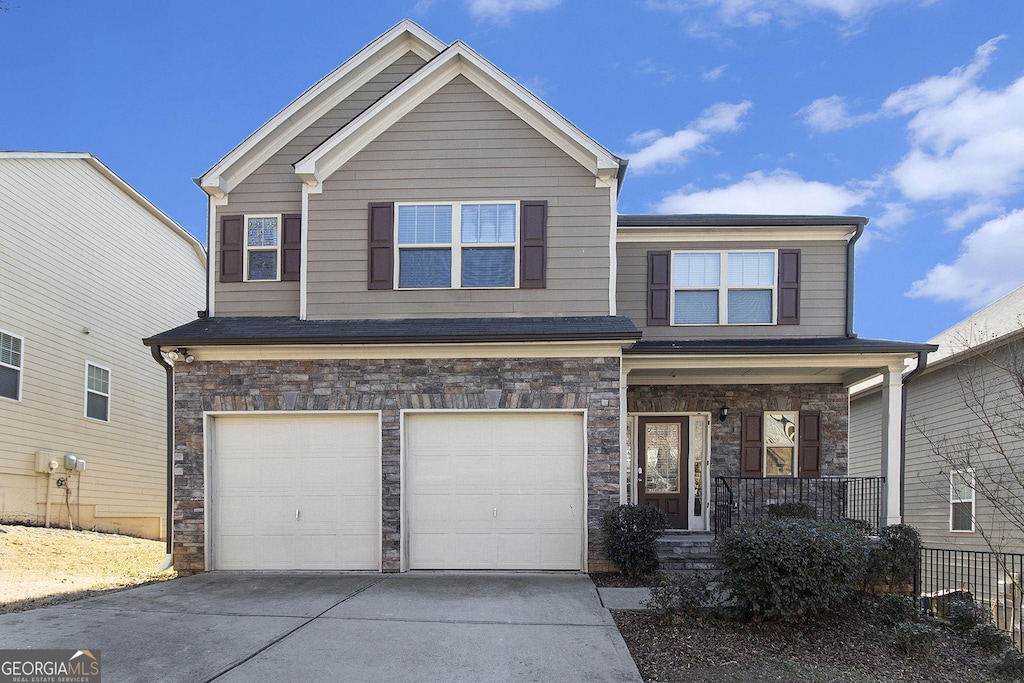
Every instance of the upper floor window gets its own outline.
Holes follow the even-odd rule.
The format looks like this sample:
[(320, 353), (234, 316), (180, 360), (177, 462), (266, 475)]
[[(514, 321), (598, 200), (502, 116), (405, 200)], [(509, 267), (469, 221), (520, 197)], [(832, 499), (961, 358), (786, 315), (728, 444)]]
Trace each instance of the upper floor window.
[(510, 288), (516, 286), (518, 205), (514, 203), (455, 203), (439, 204), (397, 204), (397, 267), (399, 288)]
[(975, 498), (975, 473), (973, 469), (968, 468), (960, 470), (951, 470), (950, 475), (950, 531), (975, 532), (974, 516)]
[(245, 220), (245, 263), (246, 281), (274, 281), (279, 279), (280, 251), (280, 216), (274, 215), (246, 215)]
[(776, 290), (778, 282), (776, 251), (745, 251), (725, 252), (712, 251), (708, 252), (672, 252), (673, 325), (757, 324), (774, 324), (776, 315)]
[(20, 400), (23, 352), (23, 339), (15, 335), (0, 331), (0, 397), (11, 399), (16, 401)]
[(110, 381), (110, 370), (91, 363), (87, 363), (86, 384), (86, 402), (85, 411), (86, 417), (102, 421), (109, 421)]

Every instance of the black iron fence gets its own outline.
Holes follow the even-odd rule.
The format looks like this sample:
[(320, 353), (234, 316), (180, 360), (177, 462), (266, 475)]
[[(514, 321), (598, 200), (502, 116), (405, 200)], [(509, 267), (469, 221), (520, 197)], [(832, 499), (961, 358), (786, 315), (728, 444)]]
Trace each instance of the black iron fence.
[(992, 623), (1011, 634), (1018, 649), (1024, 649), (1024, 619), (1022, 615), (1022, 578), (1024, 574), (1024, 554), (930, 548), (922, 548), (916, 588), (926, 611), (938, 616), (944, 616), (950, 602), (957, 599), (971, 599), (991, 610)]
[(738, 524), (757, 521), (773, 513), (773, 507), (781, 505), (803, 505), (812, 511), (817, 519), (850, 519), (864, 521), (872, 530), (881, 527), (881, 508), (885, 479), (881, 477), (839, 477), (808, 479), (780, 477), (766, 478), (716, 477), (714, 481), (712, 523), (716, 537), (726, 529)]

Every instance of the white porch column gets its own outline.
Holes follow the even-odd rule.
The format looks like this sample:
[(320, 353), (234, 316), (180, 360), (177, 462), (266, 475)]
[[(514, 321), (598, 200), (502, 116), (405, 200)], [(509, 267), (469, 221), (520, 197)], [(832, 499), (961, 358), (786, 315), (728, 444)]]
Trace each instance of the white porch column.
[(900, 511), (901, 504), (900, 493), (902, 488), (901, 455), (902, 432), (903, 428), (902, 403), (903, 386), (902, 381), (903, 364), (889, 366), (883, 374), (882, 395), (882, 416), (881, 473), (886, 479), (882, 507), (882, 522), (886, 525), (898, 524), (902, 522)]

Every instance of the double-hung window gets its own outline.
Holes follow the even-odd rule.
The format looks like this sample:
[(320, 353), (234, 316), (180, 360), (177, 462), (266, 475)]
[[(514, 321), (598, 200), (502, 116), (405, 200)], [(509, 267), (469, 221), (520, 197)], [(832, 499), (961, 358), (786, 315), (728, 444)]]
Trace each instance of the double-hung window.
[(518, 204), (505, 202), (482, 203), (457, 202), (441, 204), (398, 204), (397, 209), (397, 267), (399, 288), (510, 288), (516, 286)]
[(110, 383), (110, 370), (92, 363), (87, 363), (86, 382), (86, 400), (85, 411), (86, 417), (102, 421), (109, 421)]
[(973, 469), (967, 468), (950, 471), (950, 530), (956, 532), (975, 532), (974, 516), (975, 500), (975, 473)]
[(280, 215), (246, 215), (245, 220), (245, 280), (250, 281), (275, 281), (280, 279)]
[(23, 339), (15, 335), (0, 331), (0, 397), (20, 401), (23, 354)]
[(672, 321), (675, 325), (772, 324), (776, 321), (777, 255), (776, 251), (736, 251), (730, 252), (711, 251), (707, 252), (672, 252), (672, 286), (673, 290)]

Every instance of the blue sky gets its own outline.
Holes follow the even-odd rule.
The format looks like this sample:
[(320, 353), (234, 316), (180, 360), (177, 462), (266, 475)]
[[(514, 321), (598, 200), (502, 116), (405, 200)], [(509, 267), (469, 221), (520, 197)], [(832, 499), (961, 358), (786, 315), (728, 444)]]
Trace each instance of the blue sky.
[(205, 239), (205, 195), (191, 182), (300, 93), (401, 19), (410, 18), (445, 42), (461, 40), (540, 96), (603, 146), (631, 160), (619, 212), (827, 213), (864, 215), (872, 219), (857, 250), (856, 331), (864, 337), (923, 341), (1024, 282), (1024, 3), (1017, 0), (519, 0), (376, 0), (372, 2), (231, 0), (163, 3), (98, 0), (0, 0), (0, 150), (91, 151), (193, 234)]

